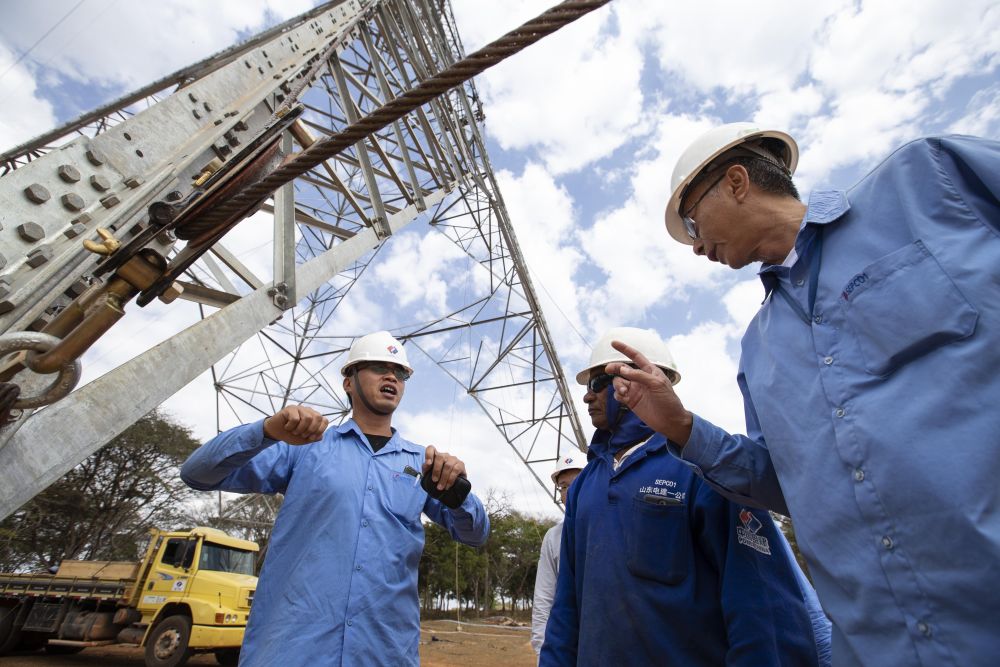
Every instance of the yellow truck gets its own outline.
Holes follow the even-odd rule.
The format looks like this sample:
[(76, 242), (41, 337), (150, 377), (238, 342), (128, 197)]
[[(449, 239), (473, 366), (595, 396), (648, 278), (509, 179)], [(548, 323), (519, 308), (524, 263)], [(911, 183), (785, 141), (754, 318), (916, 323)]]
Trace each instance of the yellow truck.
[(200, 527), (187, 531), (169, 532), (154, 530), (142, 561), (138, 562), (63, 561), (55, 574), (0, 574), (0, 655), (15, 650), (44, 648), (49, 653), (75, 653), (87, 647), (121, 643), (145, 646), (145, 664), (149, 667), (175, 667), (184, 664), (193, 653), (213, 652), (221, 665), (236, 665), (258, 578), (253, 577), (255, 554), (259, 549), (257, 543), (234, 538), (217, 529)]

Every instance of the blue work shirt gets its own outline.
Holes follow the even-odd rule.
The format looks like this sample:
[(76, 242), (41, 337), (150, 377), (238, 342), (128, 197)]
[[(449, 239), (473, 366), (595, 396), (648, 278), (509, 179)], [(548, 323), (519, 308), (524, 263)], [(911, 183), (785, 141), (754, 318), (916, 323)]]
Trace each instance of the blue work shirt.
[(744, 336), (738, 381), (744, 397), (748, 436), (732, 435), (697, 417), (682, 456), (728, 497), (790, 514), (822, 604), (834, 623), (833, 658), (836, 665), (995, 665), (1000, 655), (1000, 597), (994, 587), (1000, 579), (1000, 217), (1000, 143), (963, 136), (918, 140), (899, 149), (850, 191), (813, 193), (795, 245), (799, 259), (790, 267), (765, 265), (760, 273), (768, 295)]
[(403, 439), (396, 430), (379, 452), (374, 452), (355, 422), (351, 420), (326, 431), (321, 441), (297, 447), (263, 437), (263, 421), (225, 431), (195, 451), (182, 467), (181, 478), (194, 489), (252, 493), (283, 493), (285, 498), (276, 519), (255, 596), (241, 654), (241, 667), (287, 667), (321, 665), (417, 665), (420, 627), (417, 576), (424, 540), (421, 511), (448, 531), (456, 541), (480, 547), (489, 535), (489, 520), (480, 501), (471, 493), (457, 510), (451, 510), (427, 495), (411, 475), (403, 473), (405, 465), (420, 470), (424, 460), (424, 447)]
[(587, 465), (569, 488), (562, 538), (558, 582), (540, 657), (540, 667), (583, 666), (720, 665), (755, 667), (786, 666), (804, 667), (818, 665), (817, 634), (814, 630), (793, 559), (779, 530), (766, 511), (743, 508), (723, 498), (668, 452), (664, 436), (655, 435), (613, 469), (613, 453), (606, 444), (593, 444)]

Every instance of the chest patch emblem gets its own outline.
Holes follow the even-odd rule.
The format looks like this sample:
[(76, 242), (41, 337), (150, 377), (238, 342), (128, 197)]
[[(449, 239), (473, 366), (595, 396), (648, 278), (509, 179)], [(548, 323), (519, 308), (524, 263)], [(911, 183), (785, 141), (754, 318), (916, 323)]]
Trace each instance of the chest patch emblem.
[(676, 502), (683, 502), (686, 496), (686, 492), (676, 490), (677, 486), (676, 482), (672, 480), (660, 479), (655, 479), (653, 483), (641, 486), (639, 490), (639, 494), (650, 494), (673, 500)]
[(761, 521), (751, 512), (744, 508), (739, 512), (739, 520), (742, 525), (737, 525), (736, 530), (738, 540), (740, 544), (755, 550), (764, 555), (770, 555), (771, 551), (768, 539), (758, 534), (763, 527)]
[(859, 287), (867, 283), (869, 279), (868, 274), (863, 272), (853, 277), (846, 285), (841, 296), (844, 301), (849, 301), (852, 294)]

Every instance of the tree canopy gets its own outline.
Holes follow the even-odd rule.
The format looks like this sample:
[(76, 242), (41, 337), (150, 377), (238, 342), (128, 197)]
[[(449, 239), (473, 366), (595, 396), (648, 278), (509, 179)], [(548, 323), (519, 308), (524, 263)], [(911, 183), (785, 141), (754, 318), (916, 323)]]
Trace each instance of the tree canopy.
[(183, 522), (182, 513), (192, 493), (178, 477), (178, 466), (199, 444), (188, 429), (176, 423), (155, 409), (0, 523), (0, 571), (27, 571), (48, 568), (65, 559), (136, 560), (149, 527), (172, 528)]

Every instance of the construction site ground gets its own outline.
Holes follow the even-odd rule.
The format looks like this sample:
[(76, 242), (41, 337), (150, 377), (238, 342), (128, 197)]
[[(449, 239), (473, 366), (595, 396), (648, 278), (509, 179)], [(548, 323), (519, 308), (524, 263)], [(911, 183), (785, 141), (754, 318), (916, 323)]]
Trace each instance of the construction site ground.
[[(460, 632), (454, 621), (423, 621), (420, 645), (421, 666), (426, 667), (535, 667), (536, 661), (529, 642), (530, 633), (525, 627), (515, 628), (478, 622), (474, 625), (462, 624)], [(64, 656), (50, 656), (43, 652), (21, 653), (5, 656), (0, 662), (6, 667), (144, 667), (143, 649), (122, 645), (89, 648), (76, 655)], [(201, 654), (192, 658), (187, 664), (194, 666), (218, 665), (212, 654)]]

